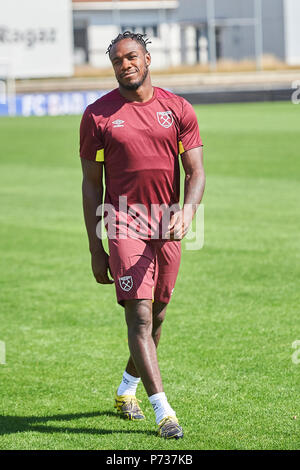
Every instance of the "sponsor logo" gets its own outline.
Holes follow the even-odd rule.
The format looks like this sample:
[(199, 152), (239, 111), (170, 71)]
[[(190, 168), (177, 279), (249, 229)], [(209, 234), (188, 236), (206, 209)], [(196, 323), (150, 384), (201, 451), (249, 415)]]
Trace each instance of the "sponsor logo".
[(119, 284), (122, 290), (127, 292), (130, 291), (133, 286), (133, 281), (132, 276), (124, 276), (120, 278), (119, 279)]
[(39, 44), (50, 44), (55, 43), (58, 35), (57, 29), (53, 28), (31, 28), (23, 29), (11, 28), (1, 25), (0, 28), (0, 44), (21, 44), (28, 48), (31, 48)]
[(113, 122), (113, 127), (115, 128), (120, 127), (124, 127), (124, 123), (125, 121), (118, 119), (114, 121)]
[(171, 127), (174, 121), (173, 119), (173, 115), (171, 111), (164, 111), (162, 112), (157, 112), (157, 118), (159, 123), (162, 127), (167, 128)]

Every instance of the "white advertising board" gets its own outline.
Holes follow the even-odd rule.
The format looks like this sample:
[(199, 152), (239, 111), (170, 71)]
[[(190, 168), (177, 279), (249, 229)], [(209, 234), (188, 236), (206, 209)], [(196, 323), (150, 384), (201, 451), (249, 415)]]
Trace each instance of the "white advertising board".
[(0, 0), (0, 75), (11, 75), (18, 78), (56, 77), (73, 75), (73, 46), (72, 23), (72, 9), (71, 0)]

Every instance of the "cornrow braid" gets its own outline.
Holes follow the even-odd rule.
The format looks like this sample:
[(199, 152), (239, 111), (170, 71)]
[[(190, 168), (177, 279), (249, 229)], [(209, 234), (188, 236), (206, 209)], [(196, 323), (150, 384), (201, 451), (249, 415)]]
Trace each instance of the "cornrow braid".
[(136, 33), (134, 33), (130, 31), (126, 31), (122, 33), (121, 33), (114, 39), (111, 42), (107, 49), (106, 54), (110, 54), (111, 49), (115, 44), (124, 39), (129, 39), (127, 38), (134, 40), (140, 44), (142, 45), (146, 52), (148, 52), (147, 49), (147, 45), (152, 42), (146, 36), (146, 34)]

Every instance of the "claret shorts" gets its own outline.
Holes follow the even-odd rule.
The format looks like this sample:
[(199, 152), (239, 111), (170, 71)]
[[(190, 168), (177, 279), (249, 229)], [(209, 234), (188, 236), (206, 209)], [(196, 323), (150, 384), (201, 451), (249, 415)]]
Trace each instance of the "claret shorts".
[(111, 271), (114, 279), (118, 304), (124, 306), (124, 300), (137, 299), (149, 299), (166, 303), (169, 303), (175, 284), (180, 265), (181, 253), (181, 241), (170, 241), (148, 240), (129, 238), (125, 239), (108, 239), (109, 249), (109, 262)]

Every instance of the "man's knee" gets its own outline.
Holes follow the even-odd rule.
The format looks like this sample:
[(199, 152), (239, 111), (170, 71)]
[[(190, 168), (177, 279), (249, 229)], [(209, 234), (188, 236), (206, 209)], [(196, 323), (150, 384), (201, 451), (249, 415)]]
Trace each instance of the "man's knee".
[(144, 336), (151, 335), (152, 327), (152, 308), (151, 301), (143, 300), (125, 301), (125, 309), (126, 321), (128, 328), (128, 334), (133, 335)]
[(155, 331), (160, 328), (164, 320), (165, 316), (164, 314), (161, 314), (153, 316), (153, 331)]
[(153, 304), (153, 330), (154, 332), (160, 328), (165, 318), (166, 312), (167, 304), (161, 302), (157, 303), (159, 302)]

